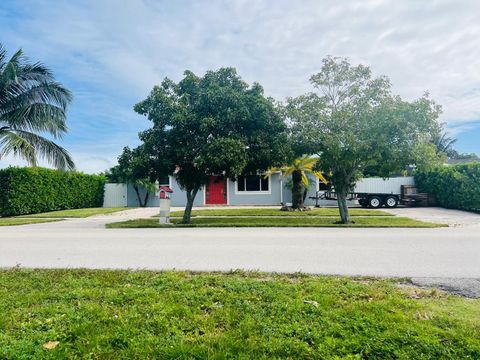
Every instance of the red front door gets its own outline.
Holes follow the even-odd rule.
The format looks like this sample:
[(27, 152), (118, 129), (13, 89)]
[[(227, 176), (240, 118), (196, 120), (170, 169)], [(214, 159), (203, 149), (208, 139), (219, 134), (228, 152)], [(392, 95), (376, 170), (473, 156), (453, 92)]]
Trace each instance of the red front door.
[(205, 203), (209, 205), (216, 205), (227, 204), (226, 183), (225, 179), (217, 176), (210, 176), (209, 182), (206, 188), (206, 199)]

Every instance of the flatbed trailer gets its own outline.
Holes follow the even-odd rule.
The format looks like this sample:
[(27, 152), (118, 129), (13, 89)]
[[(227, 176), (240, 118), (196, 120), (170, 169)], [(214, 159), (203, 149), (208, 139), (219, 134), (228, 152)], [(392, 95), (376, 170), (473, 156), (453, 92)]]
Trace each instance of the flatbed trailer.
[[(415, 205), (424, 200), (425, 196), (428, 200), (428, 194), (418, 194), (416, 191), (414, 177), (394, 177), (385, 179), (381, 178), (364, 178), (358, 181), (353, 191), (349, 193), (348, 200), (357, 200), (362, 207), (379, 208), (383, 206), (390, 208), (395, 208), (400, 204)], [(321, 194), (321, 198), (331, 200), (337, 200), (335, 190), (326, 191)]]

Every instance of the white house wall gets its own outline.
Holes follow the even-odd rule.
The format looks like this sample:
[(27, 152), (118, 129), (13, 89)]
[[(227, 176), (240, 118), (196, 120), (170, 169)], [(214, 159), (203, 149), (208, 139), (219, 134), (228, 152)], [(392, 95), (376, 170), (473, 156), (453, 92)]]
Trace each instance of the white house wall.
[[(285, 186), (287, 179), (283, 178), (280, 173), (276, 173), (271, 176), (268, 193), (243, 193), (236, 191), (236, 182), (231, 180), (227, 180), (228, 205), (279, 205), (282, 203), (292, 203), (292, 198), (291, 191)], [(186, 205), (186, 193), (180, 189), (178, 184), (172, 175), (170, 178), (170, 186), (174, 192), (171, 195), (171, 206), (176, 206), (181, 207)], [(318, 186), (318, 181), (314, 177), (309, 180), (311, 185), (308, 191), (305, 205), (310, 206), (315, 206), (315, 199), (310, 199), (310, 197), (315, 197)], [(132, 185), (130, 183), (127, 188), (127, 207), (139, 207), (136, 193)], [(197, 194), (194, 202), (194, 206), (204, 206), (205, 196), (203, 187)], [(159, 207), (159, 202), (158, 195), (154, 193), (150, 193), (147, 205), (149, 207)], [(319, 200), (318, 204), (321, 206), (337, 206), (336, 200)], [(143, 200), (145, 194), (145, 189), (141, 187), (140, 192)], [(356, 205), (355, 201), (349, 201), (348, 205)]]
[[(173, 176), (170, 176), (170, 186), (174, 192), (171, 195), (171, 206), (185, 206), (187, 201), (186, 197), (186, 193), (181, 190), (180, 187)], [(204, 190), (203, 188), (198, 191), (194, 201), (194, 206), (204, 206)]]
[(280, 174), (276, 173), (271, 175), (269, 182), (269, 190), (267, 193), (257, 192), (237, 192), (236, 189), (237, 183), (231, 180), (228, 181), (228, 197), (230, 205), (279, 205), (281, 202)]

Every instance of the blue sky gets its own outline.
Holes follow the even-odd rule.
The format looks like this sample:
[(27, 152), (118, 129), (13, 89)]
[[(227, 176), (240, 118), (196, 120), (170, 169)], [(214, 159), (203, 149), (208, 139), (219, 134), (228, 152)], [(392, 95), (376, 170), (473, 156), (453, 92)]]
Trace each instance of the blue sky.
[[(69, 133), (61, 142), (73, 155), (79, 169), (86, 172), (100, 172), (113, 165), (123, 146), (138, 144), (137, 132), (149, 127), (149, 122), (132, 111), (133, 105), (147, 96), (152, 87), (166, 76), (178, 81), (185, 69), (200, 73), (223, 66), (235, 66), (246, 82), (258, 81), (263, 85), (267, 94), (279, 100), (312, 90), (307, 79), (319, 70), (322, 58), (329, 54), (349, 57), (352, 62), (370, 65), (375, 74), (384, 74), (390, 77), (394, 91), (409, 100), (419, 97), (426, 91), (444, 108), (441, 121), (447, 123), (450, 132), (459, 139), (456, 146), (459, 151), (480, 153), (480, 40), (480, 3), (476, 1), (387, 1), (381, 0), (349, 1), (301, 0), (297, 1), (277, 0), (187, 1), (123, 0), (119, 1), (99, 0), (68, 1), (28, 0), (0, 0), (0, 40), (11, 53), (21, 47), (32, 60), (44, 62), (55, 72), (56, 78), (71, 90), (75, 98), (68, 115)], [(10, 158), (0, 160), (0, 167), (23, 162)]]

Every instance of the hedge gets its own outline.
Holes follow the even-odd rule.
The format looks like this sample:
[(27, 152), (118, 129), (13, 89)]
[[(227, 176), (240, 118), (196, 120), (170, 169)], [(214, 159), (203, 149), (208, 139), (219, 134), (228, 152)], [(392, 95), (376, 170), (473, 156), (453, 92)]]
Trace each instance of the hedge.
[(99, 207), (103, 205), (105, 177), (96, 175), (89, 175), (77, 172), (67, 172), (41, 168), (28, 168), (10, 167), (0, 171), (0, 216), (13, 216), (68, 209)]
[(429, 193), (435, 195), (438, 203), (442, 207), (474, 211), (480, 211), (480, 163), (470, 163), (451, 166), (443, 166), (427, 172), (417, 171), (415, 174), (415, 180), (419, 191)]

